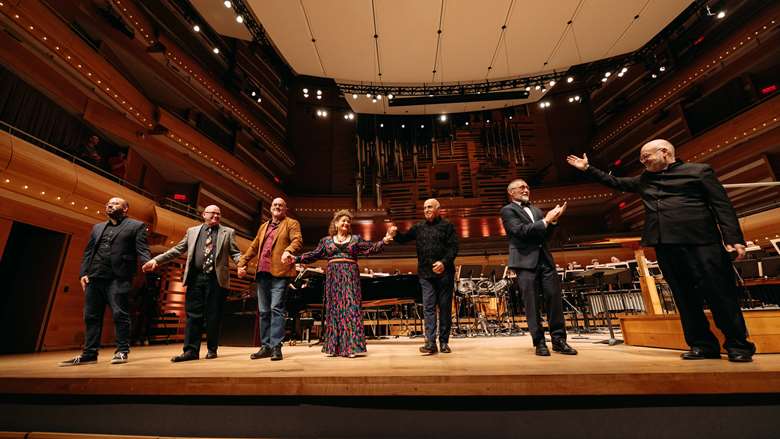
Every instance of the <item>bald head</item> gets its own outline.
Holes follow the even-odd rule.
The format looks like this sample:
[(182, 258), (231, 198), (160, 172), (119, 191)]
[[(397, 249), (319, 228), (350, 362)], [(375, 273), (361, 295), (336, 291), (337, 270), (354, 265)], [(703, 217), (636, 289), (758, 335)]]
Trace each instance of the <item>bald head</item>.
[(425, 201), (423, 207), (423, 211), (426, 221), (433, 221), (440, 216), (439, 211), (440, 207), (440, 203), (434, 198), (430, 198)]
[(126, 215), (129, 208), (129, 203), (125, 200), (119, 197), (113, 197), (106, 203), (105, 210), (106, 215), (113, 221), (117, 221), (122, 219)]
[(287, 205), (285, 200), (279, 197), (273, 199), (271, 204), (270, 209), (272, 216), (274, 222), (279, 221), (285, 218), (287, 210)]
[(646, 143), (640, 150), (640, 162), (645, 166), (648, 171), (655, 172), (659, 172), (665, 169), (675, 161), (675, 148), (670, 142), (664, 139), (657, 139)]
[(219, 224), (221, 220), (221, 211), (219, 207), (215, 205), (208, 205), (204, 210), (202, 215), (205, 223), (208, 227), (211, 227)]

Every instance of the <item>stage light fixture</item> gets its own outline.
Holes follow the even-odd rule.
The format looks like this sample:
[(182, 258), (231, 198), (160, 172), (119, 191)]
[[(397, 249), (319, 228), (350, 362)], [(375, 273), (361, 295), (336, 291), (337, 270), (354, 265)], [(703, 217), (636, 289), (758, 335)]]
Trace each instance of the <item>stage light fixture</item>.
[(726, 14), (726, 11), (721, 11), (717, 13), (716, 18), (721, 19), (725, 18)]
[(661, 66), (660, 68), (659, 66), (659, 71), (661, 72), (665, 72), (666, 70), (667, 69), (663, 66)]
[(567, 83), (572, 83), (574, 81), (574, 77), (570, 76), (567, 79)]
[(358, 95), (357, 94), (353, 94), (352, 97), (353, 99), (357, 99), (358, 97)]
[(316, 92), (317, 95), (322, 95), (322, 91), (318, 89)]
[(226, 8), (231, 8), (232, 4), (231, 3), (229, 0), (225, 0), (224, 3), (223, 3)]
[(445, 122), (447, 120), (447, 116), (446, 114), (442, 114), (443, 115), (440, 115), (439, 119), (441, 120), (439, 121)]
[(388, 100), (389, 99), (393, 99), (394, 97), (395, 96), (391, 93), (387, 95)]
[(216, 48), (212, 48), (214, 49), (212, 50), (214, 54), (219, 54), (220, 52), (219, 48), (215, 47)]
[(241, 15), (237, 15), (239, 16), (236, 16), (236, 21), (239, 23), (243, 23), (244, 20), (242, 16)]
[(196, 32), (200, 32), (200, 26), (196, 24), (196, 25), (193, 26), (193, 31)]
[(549, 82), (549, 86), (552, 87), (556, 84), (556, 81), (554, 80), (550, 80)]

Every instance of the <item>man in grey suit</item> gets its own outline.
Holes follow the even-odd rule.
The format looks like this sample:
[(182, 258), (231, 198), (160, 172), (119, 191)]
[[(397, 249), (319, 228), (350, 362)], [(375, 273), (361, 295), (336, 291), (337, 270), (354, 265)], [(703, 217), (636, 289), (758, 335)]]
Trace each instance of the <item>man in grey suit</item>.
[(241, 253), (235, 242), (235, 229), (220, 225), (221, 211), (217, 205), (209, 205), (203, 211), (204, 224), (189, 228), (180, 242), (172, 248), (150, 260), (142, 267), (145, 272), (152, 271), (159, 265), (174, 260), (186, 252), (187, 256), (184, 275), (184, 283), (187, 287), (185, 306), (187, 317), (183, 353), (170, 359), (173, 363), (199, 359), (202, 330), (205, 322), (208, 352), (205, 359), (212, 359), (217, 357), (218, 342), (222, 309), (229, 281), (229, 259), (237, 263)]
[(538, 208), (530, 204), (530, 190), (528, 185), (522, 178), (511, 182), (506, 189), (512, 201), (501, 209), (502, 223), (509, 239), (509, 258), (508, 265), (516, 274), (516, 282), (523, 297), (528, 326), (535, 349), (535, 354), (541, 356), (550, 356), (545, 340), (543, 327), (540, 320), (537, 296), (537, 290), (541, 290), (551, 336), (553, 351), (566, 355), (576, 355), (577, 351), (567, 344), (560, 281), (556, 272), (555, 263), (546, 243), (555, 228), (558, 220), (566, 208), (566, 204), (558, 205), (545, 214)]

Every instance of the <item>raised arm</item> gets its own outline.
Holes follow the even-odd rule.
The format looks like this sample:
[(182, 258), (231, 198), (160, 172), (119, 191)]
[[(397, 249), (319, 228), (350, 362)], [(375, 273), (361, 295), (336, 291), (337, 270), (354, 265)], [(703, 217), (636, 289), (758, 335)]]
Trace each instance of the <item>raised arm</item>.
[(638, 192), (639, 188), (639, 177), (617, 177), (606, 173), (590, 165), (585, 153), (582, 158), (574, 155), (567, 156), (567, 163), (579, 170), (586, 173), (592, 178), (602, 184), (624, 192)]
[(385, 245), (385, 241), (381, 240), (374, 242), (365, 240), (358, 235), (357, 238), (357, 243), (354, 244), (355, 254), (362, 256), (366, 256), (379, 253), (382, 251)]

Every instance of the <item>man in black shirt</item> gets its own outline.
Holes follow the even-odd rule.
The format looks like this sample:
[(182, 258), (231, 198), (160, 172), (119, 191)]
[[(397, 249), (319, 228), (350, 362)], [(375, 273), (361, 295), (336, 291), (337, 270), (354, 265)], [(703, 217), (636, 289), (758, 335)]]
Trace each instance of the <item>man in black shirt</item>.
[(80, 282), (85, 294), (84, 317), (86, 327), (85, 336), (85, 344), (82, 354), (69, 360), (61, 362), (59, 366), (74, 366), (96, 362), (101, 338), (104, 311), (107, 303), (111, 308), (115, 329), (117, 349), (110, 363), (114, 364), (127, 363), (129, 347), (130, 323), (128, 297), (137, 268), (137, 261), (144, 263), (151, 259), (146, 240), (146, 224), (126, 217), (129, 205), (123, 198), (110, 198), (104, 211), (110, 220), (94, 225), (84, 253), (81, 266)]
[(582, 158), (572, 155), (567, 157), (568, 163), (603, 184), (622, 191), (639, 193), (645, 209), (642, 245), (655, 247), (658, 262), (664, 277), (671, 288), (680, 317), (685, 339), (691, 350), (682, 354), (682, 359), (720, 359), (719, 341), (710, 330), (703, 308), (705, 301), (709, 306), (715, 323), (725, 336), (724, 347), (731, 362), (751, 362), (756, 347), (747, 339), (748, 333), (739, 305), (734, 270), (727, 252), (736, 252), (738, 259), (745, 255), (745, 243), (736, 214), (725, 190), (716, 177), (712, 168), (708, 164), (686, 163), (676, 159), (674, 146), (666, 140), (656, 139), (643, 145), (640, 152), (640, 161), (647, 169), (639, 175), (632, 177), (614, 177), (590, 165), (585, 154)]
[(438, 321), (440, 350), (443, 354), (452, 352), (448, 344), (451, 327), (451, 314), (455, 267), (454, 261), (458, 251), (458, 239), (453, 225), (439, 215), (440, 203), (435, 199), (429, 199), (424, 202), (423, 208), (425, 220), (416, 224), (405, 233), (396, 233), (395, 242), (402, 243), (415, 240), (418, 260), (418, 274), (423, 296), (426, 342), (419, 350), (427, 354), (434, 354), (438, 351), (436, 344), (436, 305), (439, 307)]

